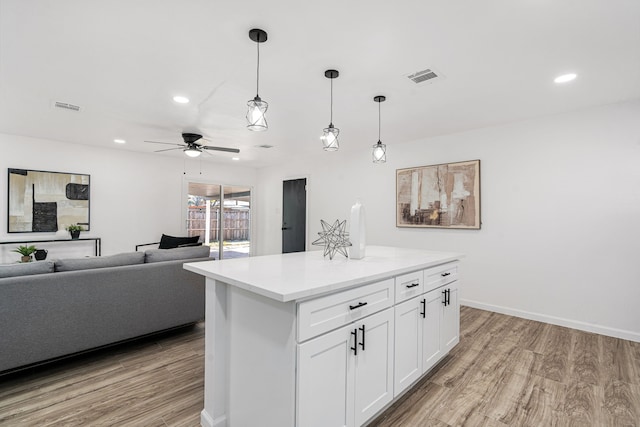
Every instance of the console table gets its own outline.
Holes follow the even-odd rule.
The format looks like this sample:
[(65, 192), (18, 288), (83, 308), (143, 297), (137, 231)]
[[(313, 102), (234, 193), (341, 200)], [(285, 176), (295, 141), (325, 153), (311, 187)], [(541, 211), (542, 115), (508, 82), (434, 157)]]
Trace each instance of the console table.
[(94, 256), (101, 256), (101, 238), (97, 237), (86, 237), (88, 238), (70, 239), (37, 239), (17, 241), (6, 241), (0, 242), (0, 246), (8, 245), (12, 245), (17, 246), (27, 244), (33, 245), (37, 245), (41, 243), (58, 244), (71, 243), (81, 241), (93, 241), (94, 245), (93, 252)]
[(184, 264), (184, 268), (206, 276), (205, 395), (201, 424), (207, 427), (263, 426), (268, 427), (302, 427), (361, 426), (371, 420), (404, 394), (459, 342), (458, 270), (461, 254), (388, 247), (367, 247), (365, 258), (358, 260), (339, 258), (332, 260), (324, 259), (321, 251), (315, 251)]

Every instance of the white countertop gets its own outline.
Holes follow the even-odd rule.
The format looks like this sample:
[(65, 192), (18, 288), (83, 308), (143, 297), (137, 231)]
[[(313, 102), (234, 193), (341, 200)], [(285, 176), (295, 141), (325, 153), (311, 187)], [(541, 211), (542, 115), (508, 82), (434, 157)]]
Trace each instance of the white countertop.
[(345, 258), (339, 254), (335, 255), (333, 261), (323, 257), (323, 251), (314, 251), (231, 259), (219, 261), (208, 261), (183, 264), (185, 269), (281, 302), (293, 301), (379, 280), (460, 259), (464, 256), (459, 253), (443, 252), (379, 246), (367, 246), (365, 258), (358, 260)]

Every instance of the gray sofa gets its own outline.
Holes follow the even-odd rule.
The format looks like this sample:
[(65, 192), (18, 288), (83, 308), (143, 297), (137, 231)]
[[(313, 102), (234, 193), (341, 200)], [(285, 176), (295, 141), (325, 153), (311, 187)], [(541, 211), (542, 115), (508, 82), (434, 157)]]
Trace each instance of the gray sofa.
[(0, 373), (6, 373), (15, 369), (153, 333), (197, 322), (204, 318), (204, 277), (182, 269), (183, 263), (207, 259), (209, 247), (199, 247), (149, 251), (103, 257), (34, 262), (32, 267), (0, 265), (0, 292)]

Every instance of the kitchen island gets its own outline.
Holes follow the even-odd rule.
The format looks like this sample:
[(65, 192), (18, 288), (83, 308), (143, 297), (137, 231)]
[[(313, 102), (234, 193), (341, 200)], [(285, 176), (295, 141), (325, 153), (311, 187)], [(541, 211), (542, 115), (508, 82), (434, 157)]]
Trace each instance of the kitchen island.
[(185, 264), (184, 268), (206, 276), (205, 399), (201, 420), (202, 426), (254, 426), (275, 427), (298, 426), (360, 426), (371, 420), (424, 375), (457, 343), (459, 338), (458, 271), (461, 254), (388, 247), (367, 247), (367, 256), (359, 260), (342, 258), (326, 259), (317, 251)]

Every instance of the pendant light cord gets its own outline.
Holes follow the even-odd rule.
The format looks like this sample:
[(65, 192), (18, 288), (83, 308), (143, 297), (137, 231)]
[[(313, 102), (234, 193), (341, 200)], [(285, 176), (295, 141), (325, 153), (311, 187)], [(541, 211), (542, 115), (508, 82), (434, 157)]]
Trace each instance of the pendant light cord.
[(381, 107), (380, 102), (378, 102), (379, 108), (379, 139), (378, 143), (382, 142), (381, 141), (381, 137), (380, 139), (381, 131), (380, 133), (381, 127)]
[(330, 124), (332, 124), (332, 114), (333, 96), (333, 78), (331, 78), (330, 81), (330, 88), (331, 86), (330, 95)]
[(256, 96), (259, 97), (259, 67), (260, 61), (259, 44), (260, 46), (259, 39), (259, 35), (258, 37), (258, 41), (256, 42), (257, 48), (257, 66), (256, 85), (257, 89), (256, 90), (257, 93)]

